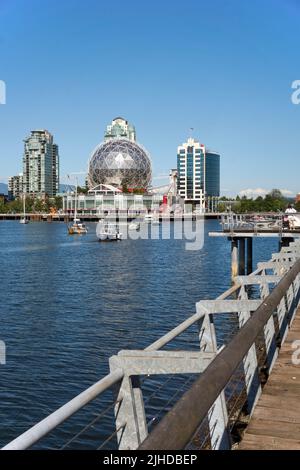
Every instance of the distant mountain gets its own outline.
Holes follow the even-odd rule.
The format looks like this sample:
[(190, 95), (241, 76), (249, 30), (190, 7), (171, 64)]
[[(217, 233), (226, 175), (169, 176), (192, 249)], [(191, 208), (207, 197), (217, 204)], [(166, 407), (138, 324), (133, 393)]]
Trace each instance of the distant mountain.
[(3, 194), (8, 194), (8, 188), (7, 184), (1, 183), (0, 184), (0, 193)]

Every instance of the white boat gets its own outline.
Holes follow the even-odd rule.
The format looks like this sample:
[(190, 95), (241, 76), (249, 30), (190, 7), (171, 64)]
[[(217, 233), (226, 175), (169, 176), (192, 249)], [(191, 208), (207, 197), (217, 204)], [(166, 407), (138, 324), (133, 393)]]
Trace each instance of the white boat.
[(26, 217), (26, 196), (24, 192), (23, 194), (23, 218), (20, 219), (19, 223), (22, 224), (28, 224), (29, 222), (28, 218), (27, 220)]
[(120, 233), (118, 229), (114, 224), (110, 224), (101, 222), (99, 222), (96, 229), (96, 234), (99, 241), (120, 241), (122, 238), (122, 233)]
[(151, 214), (146, 214), (144, 217), (144, 222), (149, 223), (151, 223), (153, 219), (153, 215)]
[(131, 222), (128, 227), (129, 230), (133, 230), (137, 231), (140, 230), (140, 224), (135, 222)]
[(298, 213), (286, 213), (285, 216), (287, 217), (289, 225), (289, 229), (293, 230), (297, 230), (300, 229), (300, 214)]
[(69, 235), (78, 235), (85, 234), (89, 231), (85, 224), (80, 221), (81, 220), (77, 218), (77, 194), (78, 180), (76, 180), (76, 184), (75, 201), (75, 206), (73, 224), (68, 226), (68, 231)]
[(159, 219), (156, 215), (152, 214), (149, 213), (144, 216), (144, 222), (146, 223), (150, 223), (154, 225), (159, 225)]
[(153, 218), (151, 224), (154, 225), (159, 225), (160, 223), (159, 219), (157, 218)]

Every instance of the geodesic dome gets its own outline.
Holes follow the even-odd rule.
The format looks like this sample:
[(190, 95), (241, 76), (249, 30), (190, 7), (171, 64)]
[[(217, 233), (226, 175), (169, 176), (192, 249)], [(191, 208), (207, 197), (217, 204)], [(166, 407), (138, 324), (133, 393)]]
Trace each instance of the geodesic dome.
[(151, 162), (147, 152), (138, 144), (125, 138), (112, 139), (99, 145), (94, 152), (89, 163), (89, 183), (90, 187), (94, 187), (100, 184), (108, 184), (119, 187), (125, 185), (129, 188), (147, 189), (150, 183), (152, 175), (151, 168)]

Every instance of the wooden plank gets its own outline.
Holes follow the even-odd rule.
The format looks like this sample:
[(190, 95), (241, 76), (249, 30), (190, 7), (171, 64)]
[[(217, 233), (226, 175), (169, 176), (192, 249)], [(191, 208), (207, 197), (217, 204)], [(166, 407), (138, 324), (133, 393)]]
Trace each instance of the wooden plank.
[(280, 413), (278, 413), (278, 409), (275, 407), (265, 407), (259, 405), (256, 409), (256, 418), (259, 420), (274, 421), (278, 422), (279, 427), (281, 422), (295, 423), (300, 425), (300, 409), (299, 406), (296, 414), (294, 409), (288, 409), (284, 408), (280, 409)]
[(300, 450), (300, 365), (292, 364), (292, 355), (295, 350), (291, 346), (294, 340), (300, 340), (300, 310), (299, 308), (291, 329), (288, 333), (285, 344), (281, 348), (279, 355), (272, 372), (255, 409), (249, 425), (246, 429), (242, 441), (239, 445), (238, 449), (243, 450), (281, 450), (285, 449)]
[(262, 436), (281, 437), (287, 439), (295, 439), (300, 441), (300, 423), (294, 423), (281, 421), (279, 425), (275, 420), (260, 419), (256, 416), (250, 423), (247, 429), (247, 434), (253, 434), (258, 436)]
[(300, 440), (285, 439), (277, 437), (265, 436), (262, 440), (262, 436), (247, 435), (247, 440), (241, 442), (239, 446), (239, 450), (288, 450), (286, 449), (295, 450), (300, 450)]

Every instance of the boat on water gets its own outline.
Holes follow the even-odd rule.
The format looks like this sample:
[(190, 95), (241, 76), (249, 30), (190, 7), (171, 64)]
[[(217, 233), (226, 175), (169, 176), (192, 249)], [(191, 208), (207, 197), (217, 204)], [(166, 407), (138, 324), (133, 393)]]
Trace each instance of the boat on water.
[(23, 195), (23, 216), (20, 220), (19, 223), (22, 224), (27, 224), (29, 223), (29, 219), (26, 218), (26, 196), (24, 192)]
[(158, 216), (157, 216), (154, 214), (149, 213), (144, 216), (144, 222), (147, 223), (151, 223), (153, 225), (159, 225), (159, 220)]
[(75, 202), (75, 206), (74, 217), (72, 225), (68, 225), (68, 234), (71, 235), (79, 235), (86, 234), (88, 231), (88, 227), (77, 218), (77, 194), (78, 180), (76, 180)]
[(128, 227), (128, 229), (133, 231), (133, 230), (137, 231), (140, 230), (140, 224), (136, 222), (131, 222)]
[(70, 235), (79, 234), (86, 234), (88, 231), (88, 229), (85, 224), (80, 221), (80, 219), (74, 218), (73, 223), (71, 226), (70, 224), (68, 228), (68, 232)]
[(118, 241), (122, 240), (122, 234), (116, 226), (116, 225), (112, 224), (99, 222), (96, 229), (96, 234), (99, 241)]

